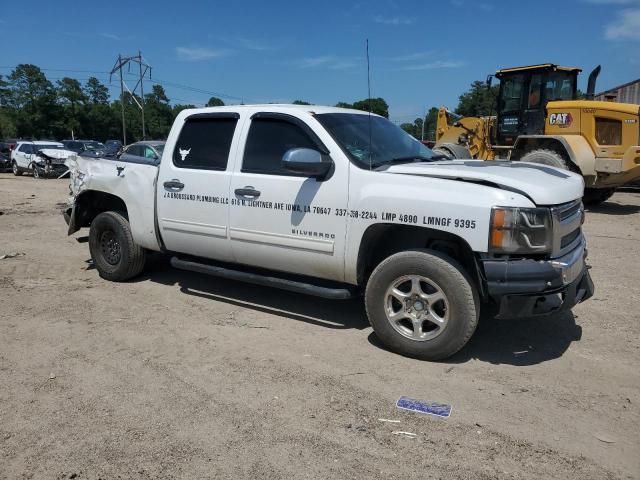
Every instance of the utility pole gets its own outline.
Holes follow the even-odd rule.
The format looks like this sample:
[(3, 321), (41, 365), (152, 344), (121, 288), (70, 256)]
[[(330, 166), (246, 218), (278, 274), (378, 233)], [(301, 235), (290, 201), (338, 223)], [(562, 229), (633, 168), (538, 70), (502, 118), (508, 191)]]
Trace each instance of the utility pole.
[[(117, 71), (119, 74), (121, 93), (120, 99), (121, 101), (123, 144), (127, 144), (125, 116), (124, 102), (125, 90), (129, 93), (134, 101), (141, 110), (142, 130), (142, 137), (146, 140), (146, 131), (144, 111), (144, 94), (143, 81), (148, 71), (150, 80), (151, 76), (151, 66), (146, 63), (143, 58), (139, 50), (138, 55), (125, 57), (120, 54), (110, 73), (110, 83), (111, 81), (111, 76)], [(131, 63), (137, 63), (139, 66), (139, 78), (134, 88), (130, 90), (123, 78), (123, 67), (128, 64), (129, 72)], [(135, 93), (139, 85), (140, 87), (140, 103), (136, 98)]]

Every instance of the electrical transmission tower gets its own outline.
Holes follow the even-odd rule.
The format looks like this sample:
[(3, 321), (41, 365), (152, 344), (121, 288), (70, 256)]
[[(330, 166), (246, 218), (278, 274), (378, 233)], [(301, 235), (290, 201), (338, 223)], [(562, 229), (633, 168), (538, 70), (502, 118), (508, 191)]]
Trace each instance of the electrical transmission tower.
[[(143, 140), (146, 139), (146, 135), (144, 109), (144, 98), (143, 79), (148, 74), (148, 78), (151, 79), (151, 66), (146, 63), (142, 56), (139, 50), (138, 55), (132, 56), (123, 56), (119, 54), (115, 64), (110, 72), (110, 84), (113, 74), (119, 73), (121, 92), (120, 100), (121, 104), (122, 121), (123, 145), (127, 145), (126, 132), (125, 114), (124, 105), (124, 96), (125, 90), (129, 93), (134, 101), (141, 110), (142, 130)], [(123, 68), (127, 65), (129, 73), (131, 70), (131, 64), (137, 64), (139, 77), (134, 89), (129, 89), (123, 78)], [(135, 93), (139, 85), (140, 89), (140, 103), (136, 98)]]

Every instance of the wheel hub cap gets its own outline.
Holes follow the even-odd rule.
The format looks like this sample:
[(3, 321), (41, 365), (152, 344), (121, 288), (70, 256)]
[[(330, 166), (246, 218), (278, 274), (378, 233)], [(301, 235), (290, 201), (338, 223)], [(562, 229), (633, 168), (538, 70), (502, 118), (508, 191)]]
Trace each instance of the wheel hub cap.
[(116, 236), (113, 231), (106, 231), (102, 233), (100, 240), (100, 249), (102, 254), (104, 258), (108, 263), (112, 265), (116, 265), (120, 261), (121, 255), (121, 247), (119, 242)]
[(395, 330), (402, 335), (413, 340), (420, 341), (430, 340), (441, 334), (448, 325), (450, 313), (448, 299), (440, 286), (429, 278), (419, 275), (407, 275), (399, 278), (392, 282), (385, 295), (385, 311), (388, 321)]

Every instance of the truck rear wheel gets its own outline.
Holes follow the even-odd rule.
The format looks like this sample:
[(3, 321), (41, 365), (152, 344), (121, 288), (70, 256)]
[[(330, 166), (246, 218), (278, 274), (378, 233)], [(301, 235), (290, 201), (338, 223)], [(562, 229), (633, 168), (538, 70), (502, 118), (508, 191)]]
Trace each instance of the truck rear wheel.
[(454, 354), (466, 344), (475, 330), (479, 318), (478, 295), (466, 272), (453, 260), (437, 252), (428, 250), (409, 250), (392, 255), (379, 264), (370, 276), (365, 293), (365, 301), (368, 318), (376, 334), (383, 343), (393, 351), (408, 356), (428, 360), (441, 360)]
[(91, 256), (100, 276), (105, 279), (118, 282), (127, 280), (136, 276), (143, 270), (145, 262), (145, 250), (134, 242), (128, 220), (120, 212), (103, 212), (95, 217), (91, 224), (89, 238), (89, 245)]
[(546, 165), (566, 170), (573, 170), (570, 163), (559, 153), (553, 150), (545, 149), (536, 149), (538, 150), (533, 150), (527, 153), (520, 158), (520, 161)]

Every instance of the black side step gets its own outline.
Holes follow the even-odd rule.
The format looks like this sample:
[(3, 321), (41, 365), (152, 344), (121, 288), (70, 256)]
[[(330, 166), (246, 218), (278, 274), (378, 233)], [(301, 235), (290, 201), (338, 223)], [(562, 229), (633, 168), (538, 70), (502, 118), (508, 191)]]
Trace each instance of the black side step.
[(306, 294), (329, 299), (340, 300), (348, 299), (354, 296), (353, 292), (346, 288), (333, 288), (323, 287), (307, 283), (291, 280), (235, 270), (181, 259), (177, 257), (172, 257), (170, 262), (172, 266), (176, 268), (244, 282), (277, 288), (294, 292)]

